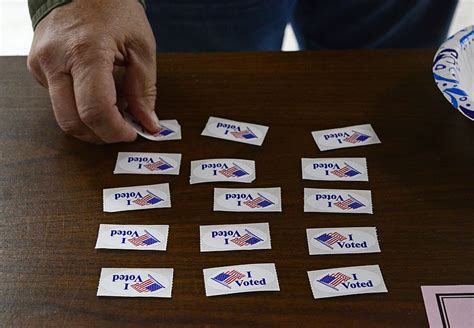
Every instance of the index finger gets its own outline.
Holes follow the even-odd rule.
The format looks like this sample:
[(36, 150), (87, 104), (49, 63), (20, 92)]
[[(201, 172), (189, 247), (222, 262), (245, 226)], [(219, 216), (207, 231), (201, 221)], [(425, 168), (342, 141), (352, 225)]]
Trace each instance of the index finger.
[(132, 127), (123, 119), (117, 107), (116, 91), (113, 76), (113, 56), (107, 56), (101, 55), (89, 60), (82, 60), (76, 64), (71, 69), (71, 74), (73, 79), (75, 99), (79, 116), (84, 123), (100, 138), (105, 142), (110, 143), (126, 141), (132, 141), (136, 139), (136, 133)]

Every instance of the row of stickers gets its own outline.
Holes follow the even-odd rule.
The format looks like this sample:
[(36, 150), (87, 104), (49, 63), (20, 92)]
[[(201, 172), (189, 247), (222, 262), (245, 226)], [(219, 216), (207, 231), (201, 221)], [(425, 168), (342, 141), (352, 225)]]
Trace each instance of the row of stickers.
[[(97, 295), (98, 296), (143, 297), (171, 298), (173, 283), (173, 268), (102, 268)], [(208, 268), (203, 270), (205, 290), (206, 296), (215, 296), (251, 292), (280, 291), (276, 268), (274, 263), (260, 263), (256, 264), (237, 265), (222, 267)], [(376, 293), (386, 293), (387, 291), (380, 269), (378, 265), (368, 265), (364, 266), (345, 267), (321, 270), (307, 271), (312, 292), (315, 299), (359, 294)]]
[[(201, 135), (243, 143), (261, 146), (263, 142), (270, 127), (266, 126), (214, 117), (210, 117)], [(321, 151), (343, 148), (361, 146), (380, 143), (380, 141), (370, 124), (359, 125), (340, 128), (317, 131), (313, 131), (312, 135), (316, 143)], [(160, 120), (161, 129), (153, 134), (148, 133), (138, 122), (134, 121), (131, 115), (124, 113), (124, 117), (142, 137), (155, 141), (182, 140), (181, 127), (177, 120)]]
[[(121, 268), (102, 268), (97, 296), (150, 297), (170, 297), (173, 283), (173, 269), (169, 268), (150, 269), (140, 268), (129, 269)], [(280, 291), (275, 264), (248, 264), (205, 269), (203, 270), (206, 296), (210, 296), (261, 291)], [(323, 270), (309, 271), (308, 275), (314, 299), (366, 293), (387, 292), (380, 269), (376, 264), (370, 266), (339, 268)], [(221, 225), (200, 226), (201, 252), (271, 249), (269, 223), (255, 223), (253, 224)], [(368, 253), (380, 252), (376, 231), (374, 227), (352, 227), (350, 228), (335, 228), (307, 229), (308, 246), (310, 255)], [(167, 247), (169, 225), (109, 225), (101, 224), (95, 249), (150, 250), (165, 251)]]
[[(266, 250), (271, 249), (271, 237), (268, 223), (251, 223), (247, 224), (205, 225), (200, 226), (200, 252), (206, 252), (250, 250)], [(364, 253), (375, 253), (380, 252), (380, 248), (375, 227), (349, 227), (347, 228), (315, 228), (306, 230), (309, 253), (311, 255), (345, 254)], [(117, 225), (101, 224), (95, 248), (102, 249), (166, 251), (169, 229), (169, 225)]]
[[(281, 188), (214, 188), (214, 199), (213, 210), (231, 212), (282, 212)], [(168, 183), (107, 189), (103, 189), (103, 212), (113, 212), (171, 207), (171, 197)], [(346, 213), (373, 213), (371, 190), (350, 190), (328, 189), (304, 188), (304, 212)]]
[[(229, 159), (220, 158), (216, 159), (208, 159), (191, 161), (191, 165), (190, 184), (204, 183), (209, 182), (226, 182), (249, 183), (253, 182), (256, 178), (255, 161), (243, 159)], [(365, 158), (303, 158), (301, 163), (302, 167), (302, 178), (307, 180), (330, 181), (368, 181), (368, 176), (367, 163)], [(153, 153), (131, 152), (119, 152), (114, 170), (114, 174), (136, 174), (179, 175), (181, 163), (181, 154), (175, 153)]]

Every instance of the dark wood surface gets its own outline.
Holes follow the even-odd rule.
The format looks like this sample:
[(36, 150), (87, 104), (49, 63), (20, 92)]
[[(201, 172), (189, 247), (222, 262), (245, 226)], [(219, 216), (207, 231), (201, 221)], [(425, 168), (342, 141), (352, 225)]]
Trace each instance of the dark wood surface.
[[(89, 145), (63, 135), (55, 123), (47, 93), (27, 73), (24, 57), (0, 57), (0, 326), (123, 326), (288, 327), (376, 326), (411, 327), (427, 326), (420, 285), (473, 284), (474, 264), (474, 125), (453, 109), (436, 88), (431, 75), (432, 50), (289, 53), (239, 53), (159, 56), (159, 97), (157, 107), (160, 119), (179, 119), (183, 130), (183, 140), (157, 143), (140, 139), (133, 143), (102, 146)], [(99, 298), (96, 293), (101, 267), (170, 267), (175, 268), (173, 298), (167, 299)], [(202, 268), (261, 262), (276, 262), (281, 291), (205, 298)], [(313, 300), (306, 271), (326, 268), (380, 264), (389, 293)], [(332, 256), (308, 256), (305, 229), (335, 226), (377, 226), (382, 253)], [(272, 250), (210, 253), (201, 254), (199, 250), (199, 224), (270, 222)], [(99, 223), (120, 224), (170, 224), (170, 236), (167, 252), (140, 252), (94, 249)], [(374, 215), (350, 215), (303, 213), (303, 187), (372, 189), (374, 205)], [(265, 214), (212, 212), (213, 187), (248, 187), (282, 187), (283, 212)], [(173, 208), (105, 214), (102, 209), (102, 188), (170, 182)], [(189, 185), (190, 160), (217, 157), (237, 157), (257, 160), (257, 179), (252, 185), (222, 184)], [(350, 157), (367, 157), (370, 182), (349, 183), (301, 181), (301, 157)], [(118, 151), (175, 152), (184, 154), (180, 176), (112, 175)], [(310, 135), (311, 131), (371, 122), (382, 141), (381, 145), (320, 152)], [(270, 129), (262, 148), (199, 136), (209, 115), (268, 125)]]

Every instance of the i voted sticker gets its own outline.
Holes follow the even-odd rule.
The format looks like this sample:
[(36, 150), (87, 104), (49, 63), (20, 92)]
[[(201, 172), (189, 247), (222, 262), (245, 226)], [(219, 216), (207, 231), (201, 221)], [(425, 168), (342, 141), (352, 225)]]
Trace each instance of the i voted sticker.
[(163, 184), (147, 185), (105, 189), (103, 191), (103, 208), (104, 212), (113, 212), (135, 210), (140, 210), (158, 208), (167, 208), (171, 207), (170, 192), (168, 183)]
[(95, 248), (98, 249), (112, 249), (135, 250), (147, 250), (166, 251), (168, 236), (169, 225), (120, 225), (100, 224), (98, 236)]
[(327, 189), (322, 189), (304, 188), (304, 212), (318, 212), (341, 213), (349, 214), (350, 213), (362, 213), (373, 214), (371, 192), (367, 190), (349, 190)]
[(200, 226), (200, 244), (201, 252), (226, 251), (251, 250), (271, 249), (270, 232), (268, 223), (256, 223), (252, 224), (215, 225)]
[(302, 173), (303, 179), (323, 181), (368, 181), (367, 163), (365, 158), (302, 158)]
[(265, 138), (268, 128), (267, 126), (249, 123), (230, 120), (222, 118), (210, 117), (201, 135), (213, 137), (237, 142), (261, 146)]
[(102, 268), (97, 295), (98, 296), (135, 297), (146, 297), (171, 298), (173, 281), (173, 269), (169, 268), (152, 269), (140, 268)]
[(321, 151), (343, 148), (363, 146), (368, 145), (381, 143), (381, 142), (374, 130), (370, 124), (365, 124), (363, 125), (359, 125), (340, 128), (317, 131), (312, 132), (312, 135), (317, 145)]
[(181, 127), (177, 120), (159, 120), (160, 127), (158, 131), (153, 134), (149, 133), (144, 127), (142, 127), (128, 112), (123, 112), (124, 118), (134, 129), (139, 135), (149, 140), (156, 141), (160, 141), (181, 140)]
[(144, 174), (175, 175), (179, 174), (181, 159), (181, 154), (165, 153), (149, 153), (127, 152), (119, 152), (114, 172), (114, 174)]
[(250, 292), (273, 291), (280, 291), (277, 275), (276, 268), (274, 263), (265, 263), (263, 264), (255, 264), (239, 265), (205, 269), (203, 270), (205, 286), (206, 296), (214, 296)]
[(242, 189), (238, 188), (234, 189), (218, 188), (214, 188), (214, 211), (246, 212), (281, 212), (282, 208), (281, 203), (281, 188), (254, 188)]
[(309, 253), (311, 255), (340, 254), (371, 253), (380, 252), (380, 248), (375, 227), (355, 227), (353, 228), (329, 228), (307, 229), (307, 237)]
[(235, 159), (207, 159), (205, 160), (191, 161), (191, 167), (190, 184), (209, 182), (233, 182), (250, 183), (255, 180), (256, 173), (255, 172), (255, 162), (251, 160)]
[(325, 270), (308, 271), (308, 275), (313, 295), (315, 299), (361, 294), (374, 293), (384, 293), (388, 292), (383, 279), (382, 274), (378, 265), (368, 265), (366, 266), (361, 266), (337, 268)]

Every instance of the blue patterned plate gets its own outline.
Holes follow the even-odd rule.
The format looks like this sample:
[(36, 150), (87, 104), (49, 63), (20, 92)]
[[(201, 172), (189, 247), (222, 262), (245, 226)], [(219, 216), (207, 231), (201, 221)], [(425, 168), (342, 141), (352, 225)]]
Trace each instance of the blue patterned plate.
[(451, 102), (452, 106), (461, 112), (465, 116), (471, 120), (474, 120), (474, 26), (470, 26), (456, 33), (445, 41), (438, 50), (435, 56), (432, 69), (435, 81), (438, 87), (446, 98)]

